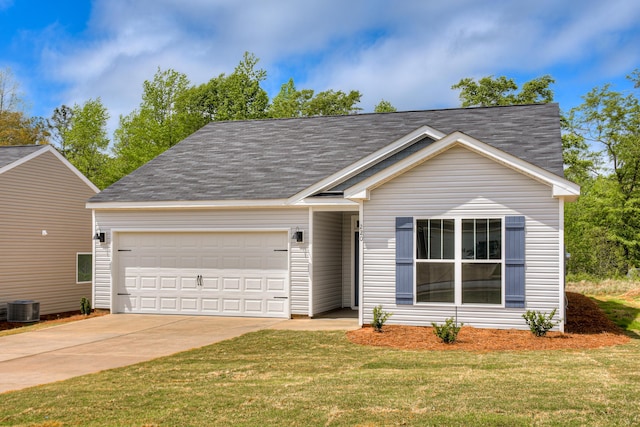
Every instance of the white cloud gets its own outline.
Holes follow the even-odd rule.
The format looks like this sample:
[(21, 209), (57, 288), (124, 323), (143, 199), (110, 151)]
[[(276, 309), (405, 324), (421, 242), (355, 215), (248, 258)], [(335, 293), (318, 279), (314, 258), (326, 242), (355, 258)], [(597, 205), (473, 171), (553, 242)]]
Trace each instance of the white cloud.
[(43, 68), (67, 88), (62, 101), (70, 104), (101, 96), (111, 113), (114, 128), (118, 114), (127, 114), (139, 104), (142, 81), (152, 77), (157, 68), (173, 68), (187, 74), (193, 83), (201, 83), (223, 72), (231, 72), (246, 50), (255, 53), (269, 74), (268, 86), (276, 91), (295, 71), (297, 87), (344, 90), (357, 89), (364, 93), (362, 107), (368, 112), (383, 97), (401, 109), (457, 106), (457, 94), (449, 88), (461, 78), (515, 73), (541, 75), (566, 65), (581, 73), (628, 73), (638, 61), (638, 32), (636, 23), (640, 20), (640, 3), (622, 0), (605, 2), (589, 0), (577, 7), (573, 1), (544, 0), (535, 2), (507, 1), (489, 4), (468, 0), (442, 2), (365, 0), (281, 1), (140, 0), (136, 1), (96, 0), (84, 39), (52, 36), (43, 54)]

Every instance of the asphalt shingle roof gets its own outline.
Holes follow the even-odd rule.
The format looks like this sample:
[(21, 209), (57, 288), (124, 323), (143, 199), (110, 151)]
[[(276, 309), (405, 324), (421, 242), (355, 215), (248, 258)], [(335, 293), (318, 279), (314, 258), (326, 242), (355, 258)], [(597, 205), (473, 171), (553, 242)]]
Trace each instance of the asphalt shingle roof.
[(181, 142), (92, 198), (89, 202), (192, 201), (280, 199), (289, 197), (417, 129), (425, 124), (446, 134), (459, 131), (563, 177), (562, 152), (559, 109), (557, 104), (537, 104), (533, 105), (436, 110), (287, 119), (217, 122), (210, 123)]
[(42, 149), (44, 147), (41, 145), (26, 145), (22, 146), (0, 146), (0, 168), (7, 166), (37, 151)]

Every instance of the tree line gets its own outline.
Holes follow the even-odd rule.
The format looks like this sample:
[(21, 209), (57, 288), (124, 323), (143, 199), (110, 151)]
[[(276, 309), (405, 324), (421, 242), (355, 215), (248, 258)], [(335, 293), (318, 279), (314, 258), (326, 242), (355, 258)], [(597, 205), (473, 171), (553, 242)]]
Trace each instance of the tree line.
[[(298, 89), (292, 78), (283, 84), (278, 94), (271, 100), (262, 85), (267, 76), (266, 71), (258, 67), (259, 59), (246, 52), (231, 74), (221, 74), (200, 85), (193, 85), (185, 74), (172, 69), (158, 69), (152, 79), (143, 83), (141, 104), (129, 114), (121, 117), (111, 142), (106, 125), (110, 115), (99, 98), (70, 106), (63, 105), (55, 109), (50, 118), (30, 117), (24, 113), (24, 101), (9, 69), (0, 70), (0, 145), (53, 143), (67, 159), (100, 188), (105, 188), (168, 149), (209, 122), (216, 121), (354, 114), (359, 112), (360, 92), (354, 89), (347, 92), (330, 90), (319, 92), (309, 89)], [(562, 144), (566, 178), (581, 185), (581, 195), (577, 202), (565, 204), (565, 241), (568, 254), (567, 271), (574, 278), (622, 277), (640, 266), (640, 104), (638, 93), (640, 86), (640, 71), (636, 70), (627, 77), (635, 87), (628, 93), (618, 92), (609, 84), (595, 88), (583, 96), (583, 103), (562, 113)], [(553, 102), (553, 77), (545, 75), (519, 85), (511, 78), (489, 76), (478, 79), (464, 78), (451, 87), (459, 92), (460, 107), (508, 105)], [(397, 110), (387, 100), (380, 100), (374, 112), (392, 112)]]
[[(583, 103), (561, 114), (564, 171), (565, 177), (581, 186), (581, 195), (576, 202), (565, 204), (565, 241), (568, 255), (567, 270), (572, 279), (632, 276), (639, 278), (636, 268), (640, 266), (640, 99), (637, 94), (640, 87), (640, 70), (636, 70), (626, 77), (633, 83), (634, 90), (627, 93), (617, 91), (609, 84), (594, 88), (582, 97)], [(531, 80), (519, 88), (513, 79), (489, 76), (478, 80), (463, 79), (452, 88), (460, 90), (461, 106), (480, 106), (521, 104), (553, 101), (553, 93), (549, 86), (555, 81), (548, 75)]]
[[(53, 143), (65, 157), (99, 188), (105, 188), (144, 164), (210, 122), (217, 121), (353, 114), (359, 112), (360, 92), (354, 89), (347, 92), (331, 90), (316, 92), (311, 89), (298, 89), (292, 78), (282, 85), (279, 93), (271, 100), (262, 85), (267, 76), (266, 71), (258, 67), (258, 58), (247, 52), (231, 74), (221, 74), (200, 85), (193, 85), (186, 74), (171, 69), (163, 70), (158, 68), (152, 79), (143, 81), (141, 102), (135, 110), (121, 117), (111, 141), (107, 131), (109, 113), (100, 98), (90, 99), (81, 104), (57, 106), (50, 118), (30, 118), (23, 111), (24, 104), (10, 70), (0, 70), (0, 145), (13, 145)], [(376, 111), (396, 111), (391, 104), (383, 100), (376, 107)]]

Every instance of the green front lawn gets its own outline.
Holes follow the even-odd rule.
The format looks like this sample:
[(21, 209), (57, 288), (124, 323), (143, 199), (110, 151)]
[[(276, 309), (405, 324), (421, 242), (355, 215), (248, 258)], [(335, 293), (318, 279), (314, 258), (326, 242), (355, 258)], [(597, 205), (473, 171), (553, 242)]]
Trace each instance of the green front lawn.
[(454, 351), (441, 352), (411, 351), (364, 347), (350, 343), (342, 332), (260, 331), (214, 345), (145, 363), (0, 395), (0, 425), (52, 426), (211, 426), (248, 425), (252, 426), (453, 425), (467, 426), (562, 425), (640, 425), (640, 340), (634, 338), (630, 344), (594, 350), (473, 353)]

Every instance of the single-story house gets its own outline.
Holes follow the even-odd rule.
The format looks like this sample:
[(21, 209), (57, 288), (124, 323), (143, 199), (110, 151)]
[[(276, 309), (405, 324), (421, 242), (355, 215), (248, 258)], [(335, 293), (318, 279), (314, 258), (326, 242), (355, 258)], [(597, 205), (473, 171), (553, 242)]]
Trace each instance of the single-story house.
[(522, 315), (526, 310), (557, 311), (562, 319), (565, 311), (564, 276), (563, 205), (579, 196), (579, 187), (563, 178), (559, 105), (547, 104), (285, 119), (212, 122), (88, 201), (87, 207), (93, 210), (96, 230), (105, 235), (105, 242), (95, 242), (94, 306), (118, 313), (140, 313), (283, 317), (310, 316), (346, 306), (357, 311), (361, 324), (369, 323), (376, 305), (393, 314), (388, 323), (427, 325), (452, 317), (475, 327), (526, 328)]
[(86, 200), (100, 191), (54, 148), (48, 145), (28, 145), (24, 146), (0, 146), (0, 305), (2, 309), (1, 319), (6, 316), (6, 303), (18, 300), (39, 302), (39, 314), (49, 314), (80, 310), (81, 298), (91, 298), (92, 284), (92, 242), (93, 232), (92, 213), (85, 208)]

